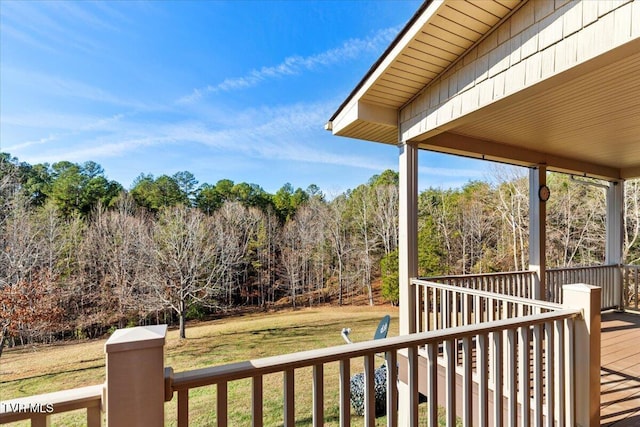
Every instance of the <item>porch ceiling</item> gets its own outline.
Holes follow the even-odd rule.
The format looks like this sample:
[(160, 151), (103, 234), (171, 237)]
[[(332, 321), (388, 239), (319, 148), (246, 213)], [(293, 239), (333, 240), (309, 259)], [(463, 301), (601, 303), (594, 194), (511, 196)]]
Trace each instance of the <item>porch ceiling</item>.
[[(640, 38), (464, 116), (412, 139), (422, 148), (442, 152), (502, 161), (526, 166), (542, 163), (549, 169), (609, 179), (640, 177), (640, 51)], [(337, 135), (392, 144), (398, 144), (398, 112), (437, 77), (521, 5), (519, 1), (440, 2), (428, 0), (328, 122), (327, 128)]]

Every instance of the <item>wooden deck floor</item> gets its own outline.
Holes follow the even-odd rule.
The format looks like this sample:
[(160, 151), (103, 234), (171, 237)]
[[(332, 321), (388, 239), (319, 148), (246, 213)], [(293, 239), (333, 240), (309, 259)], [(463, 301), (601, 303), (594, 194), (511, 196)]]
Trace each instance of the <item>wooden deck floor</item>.
[(610, 312), (602, 314), (601, 359), (602, 367), (601, 372), (601, 425), (615, 427), (640, 426), (640, 315), (625, 313), (615, 313)]

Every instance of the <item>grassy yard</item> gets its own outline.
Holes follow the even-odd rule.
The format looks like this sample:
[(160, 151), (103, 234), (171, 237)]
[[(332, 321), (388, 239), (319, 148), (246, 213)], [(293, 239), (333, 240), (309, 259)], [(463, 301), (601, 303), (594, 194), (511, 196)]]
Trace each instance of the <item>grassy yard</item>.
[[(385, 314), (391, 314), (392, 320), (389, 336), (398, 335), (397, 309), (387, 306), (357, 307), (324, 307), (248, 315), (188, 325), (186, 340), (179, 340), (175, 329), (169, 332), (165, 349), (167, 365), (173, 367), (175, 372), (280, 354), (344, 344), (339, 332), (344, 327), (350, 327), (352, 339), (356, 341), (371, 339), (380, 318)], [(0, 360), (0, 400), (101, 383), (104, 379), (104, 340), (86, 342), (7, 350)], [(215, 386), (193, 389), (190, 393), (190, 424), (196, 426), (215, 425)], [(250, 384), (248, 380), (229, 383), (229, 426), (250, 425)], [(264, 377), (264, 421), (266, 426), (282, 425), (282, 374), (274, 374)], [(296, 413), (299, 425), (311, 425), (311, 369), (296, 370)], [(338, 363), (325, 366), (325, 409), (326, 425), (338, 425)], [(62, 417), (54, 417), (52, 425), (83, 425), (80, 414)], [(176, 425), (175, 397), (165, 408), (167, 425)], [(352, 374), (362, 370), (361, 361), (353, 361)], [(354, 416), (353, 425), (362, 425), (362, 419)], [(379, 418), (380, 425), (384, 424), (385, 419)]]

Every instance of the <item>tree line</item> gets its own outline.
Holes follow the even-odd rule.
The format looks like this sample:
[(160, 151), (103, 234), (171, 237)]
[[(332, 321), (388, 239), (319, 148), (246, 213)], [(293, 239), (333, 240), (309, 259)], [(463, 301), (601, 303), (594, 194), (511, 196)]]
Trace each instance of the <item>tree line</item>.
[(91, 337), (101, 335), (111, 327), (158, 322), (179, 323), (183, 337), (185, 320), (240, 306), (267, 307), (284, 298), (292, 306), (335, 300), (342, 305), (364, 291), (373, 303), (371, 285), (380, 258), (397, 247), (397, 174), (388, 170), (357, 189), (329, 201), (315, 184), (304, 190), (285, 184), (272, 195), (257, 185), (221, 180), (214, 184), (201, 184), (187, 171), (168, 176), (139, 175), (129, 190), (107, 179), (101, 166), (93, 162), (78, 164), (67, 162), (31, 165), (3, 153), (0, 159), (0, 235), (3, 251), (0, 266), (0, 350), (9, 338), (12, 344), (69, 337)]
[[(304, 190), (287, 184), (271, 195), (256, 184), (220, 180), (215, 184), (200, 183), (187, 171), (168, 176), (140, 175), (129, 189), (107, 179), (101, 166), (93, 162), (78, 164), (67, 162), (31, 165), (5, 154), (0, 154), (0, 238), (3, 246), (0, 267), (0, 356), (3, 346), (37, 341), (100, 336), (113, 327), (161, 322), (178, 324), (184, 338), (186, 320), (238, 307), (266, 308), (281, 300), (292, 306), (328, 302), (345, 303), (362, 294), (373, 304), (373, 283), (381, 277), (383, 297), (397, 303), (398, 174), (389, 170), (374, 176), (367, 182), (329, 200), (315, 184)], [(419, 194), (419, 272), (421, 276), (519, 270), (528, 268), (528, 182), (516, 169), (497, 168), (490, 183), (477, 181), (456, 189), (427, 189)], [(600, 187), (576, 184), (565, 175), (549, 174), (552, 197), (548, 203), (548, 264), (554, 266), (598, 264), (604, 260), (605, 193)], [(628, 263), (640, 262), (640, 182), (626, 182), (625, 254)]]

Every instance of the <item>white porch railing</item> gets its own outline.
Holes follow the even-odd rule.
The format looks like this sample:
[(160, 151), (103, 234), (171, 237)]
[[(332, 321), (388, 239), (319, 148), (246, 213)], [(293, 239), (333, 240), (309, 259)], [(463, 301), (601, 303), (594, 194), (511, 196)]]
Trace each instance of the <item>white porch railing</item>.
[(49, 426), (52, 415), (77, 410), (86, 409), (86, 427), (99, 427), (102, 423), (102, 402), (104, 385), (97, 385), (27, 397), (0, 402), (0, 424), (4, 424), (24, 420), (30, 420), (32, 427), (40, 427)]
[[(472, 425), (471, 414), (475, 411), (488, 419), (488, 413), (503, 420), (503, 412), (507, 414), (505, 420), (512, 425), (529, 425), (529, 412), (552, 419), (559, 425), (574, 425), (573, 379), (576, 374), (573, 359), (574, 319), (579, 318), (582, 311), (575, 309), (565, 309), (536, 315), (409, 335), (297, 353), (172, 374), (168, 378), (167, 389), (178, 394), (178, 426), (189, 426), (189, 389), (215, 385), (217, 389), (216, 416), (217, 426), (228, 426), (227, 406), (229, 382), (251, 378), (252, 391), (247, 403), (252, 409), (252, 426), (262, 426), (263, 387), (262, 382), (264, 375), (280, 372), (284, 374), (284, 426), (295, 426), (295, 369), (313, 367), (313, 426), (324, 426), (324, 367), (327, 363), (340, 362), (340, 426), (350, 426), (349, 385), (351, 359), (358, 358), (364, 359), (365, 385), (365, 426), (375, 426), (374, 389), (374, 358), (376, 353), (384, 353), (388, 366), (397, 366), (399, 352), (404, 352), (408, 361), (410, 404), (417, 417), (419, 356), (426, 358), (429, 369), (426, 397), (428, 402), (439, 402), (437, 365), (443, 364), (446, 373), (445, 412), (450, 425), (454, 425), (457, 412), (455, 393), (456, 373), (460, 366), (462, 374), (463, 403), (461, 408), (465, 425)], [(387, 426), (398, 426), (395, 403), (398, 398), (396, 370), (389, 369), (387, 387)], [(490, 404), (488, 375), (496, 379), (491, 388), (498, 396), (504, 395), (504, 405), (501, 398)], [(432, 425), (437, 425), (438, 405), (429, 405), (427, 416)], [(502, 354), (503, 348), (507, 359), (495, 358), (490, 366), (487, 355), (490, 349), (496, 354)], [(481, 391), (478, 402), (471, 401), (474, 381)], [(555, 377), (550, 373), (557, 373), (564, 381), (549, 381), (543, 382), (542, 378)], [(534, 379), (532, 393), (529, 383)], [(550, 374), (543, 377), (544, 370)], [(444, 357), (438, 356), (444, 350)], [(518, 416), (518, 404), (521, 408)]]
[[(501, 283), (506, 275), (492, 275), (483, 280), (479, 280), (475, 283), (482, 283), (482, 287), (471, 288), (467, 285), (483, 277), (478, 277), (466, 282), (458, 280), (464, 276), (458, 276), (446, 281), (454, 284), (444, 284), (428, 279), (413, 279), (411, 283), (415, 286), (416, 294), (416, 332), (422, 332), (438, 330), (455, 327), (544, 313), (550, 311), (563, 309), (562, 305), (521, 297), (484, 290), (488, 288), (503, 289), (492, 281), (497, 278)], [(522, 271), (510, 277), (519, 276), (527, 277)], [(522, 287), (523, 293), (529, 293)]]
[[(365, 426), (375, 426), (374, 369), (375, 354), (383, 353), (387, 364), (400, 369), (387, 369), (387, 426), (417, 426), (419, 422), (419, 392), (427, 398), (426, 417), (431, 425), (437, 425), (438, 404), (443, 407), (447, 425), (453, 425), (459, 416), (465, 425), (599, 425), (593, 414), (599, 414), (599, 372), (600, 336), (599, 289), (581, 285), (568, 285), (565, 291), (573, 293), (564, 306), (440, 284), (416, 282), (415, 288), (430, 287), (440, 293), (425, 299), (424, 307), (445, 304), (449, 311), (439, 308), (439, 318), (447, 318), (447, 328), (389, 338), (175, 373), (163, 365), (166, 330), (164, 326), (142, 327), (116, 331), (105, 346), (107, 357), (107, 380), (104, 386), (106, 417), (108, 427), (125, 425), (152, 426), (161, 425), (164, 418), (164, 403), (177, 394), (177, 419), (179, 427), (189, 425), (189, 390), (199, 387), (216, 386), (216, 401), (211, 406), (219, 427), (230, 425), (228, 414), (229, 391), (234, 381), (251, 379), (251, 393), (245, 397), (252, 414), (251, 425), (260, 427), (264, 424), (264, 376), (275, 373), (282, 373), (283, 425), (296, 425), (295, 397), (304, 383), (297, 381), (300, 369), (312, 369), (312, 422), (314, 426), (324, 425), (326, 404), (327, 363), (339, 364), (338, 378), (340, 426), (351, 425), (350, 390), (351, 362), (363, 360), (365, 384)], [(89, 426), (101, 425), (102, 385), (86, 391), (86, 400), (77, 407), (87, 409)], [(31, 418), (33, 425), (47, 425), (47, 418), (27, 416), (5, 405), (2, 422)], [(53, 406), (55, 411), (76, 401), (67, 394)], [(54, 394), (28, 399), (47, 405), (54, 401)], [(398, 401), (408, 402), (408, 410), (397, 411)], [(402, 398), (396, 384), (403, 377)]]
[(550, 301), (558, 303), (562, 303), (562, 286), (571, 283), (583, 283), (601, 287), (602, 291), (601, 310), (620, 307), (621, 299), (621, 295), (620, 290), (622, 285), (621, 276), (621, 270), (619, 265), (601, 265), (599, 266), (573, 267), (550, 269), (546, 270), (546, 286), (550, 296)]
[(534, 298), (535, 271), (517, 271), (515, 272), (508, 272), (466, 275), (440, 276), (430, 277), (423, 279), (433, 282), (454, 286), (519, 297), (526, 298)]
[[(456, 416), (461, 416), (465, 425), (485, 424), (542, 425), (543, 420), (559, 426), (575, 424), (581, 401), (576, 399), (574, 378), (589, 376), (576, 361), (574, 339), (585, 339), (577, 336), (575, 321), (583, 322), (581, 309), (418, 280), (413, 280), (417, 288), (433, 289), (432, 294), (425, 290), (423, 307), (432, 307), (423, 318), (433, 317), (435, 329), (410, 335), (291, 354), (178, 373), (169, 372), (166, 383), (167, 401), (177, 392), (178, 426), (189, 425), (189, 390), (197, 387), (216, 386), (215, 416), (219, 427), (228, 425), (227, 410), (229, 383), (249, 378), (252, 384), (250, 400), (253, 426), (263, 426), (263, 376), (275, 373), (283, 373), (283, 417), (285, 426), (295, 426), (296, 369), (309, 368), (313, 369), (313, 426), (324, 425), (325, 364), (339, 362), (339, 388), (340, 426), (350, 426), (349, 383), (351, 360), (363, 359), (365, 383), (365, 426), (375, 426), (374, 377), (374, 356), (383, 352), (388, 366), (395, 366), (401, 361), (400, 371), (409, 387), (409, 425), (418, 425), (418, 392), (422, 393), (429, 402), (439, 403), (444, 406), (447, 425), (455, 425)], [(387, 397), (387, 425), (396, 427), (397, 371), (388, 368)], [(430, 404), (426, 410), (430, 425), (437, 425), (438, 404)], [(457, 403), (456, 393), (461, 393), (461, 403)], [(422, 374), (420, 365), (427, 365)]]
[(640, 310), (640, 266), (636, 265), (625, 265), (623, 268), (623, 307), (627, 309), (636, 310)]
[[(546, 286), (550, 302), (562, 304), (562, 285), (574, 283), (583, 283), (601, 287), (602, 291), (601, 310), (619, 308), (623, 303), (629, 308), (640, 309), (640, 266), (598, 265), (600, 266), (571, 267), (550, 269), (546, 270)], [(534, 298), (534, 288), (536, 284), (535, 271), (520, 271), (516, 272), (428, 277), (424, 280), (459, 287), (484, 291), (525, 298)], [(623, 287), (624, 280), (624, 294), (621, 290)], [(624, 296), (624, 301), (620, 301)]]
[[(570, 389), (564, 390), (564, 383), (557, 388), (554, 379), (554, 372), (564, 378), (563, 373), (572, 370), (572, 366), (566, 366), (565, 351), (572, 351), (571, 345), (564, 341), (574, 334), (572, 318), (563, 317), (554, 321), (543, 320), (546, 316), (564, 312), (562, 305), (451, 285), (446, 285), (425, 280), (414, 279), (417, 306), (416, 319), (416, 332), (448, 330), (452, 328), (485, 325), (525, 320), (518, 328), (498, 328), (492, 331), (491, 336), (479, 334), (442, 345), (434, 354), (426, 354), (427, 361), (434, 357), (440, 370), (444, 370), (447, 384), (462, 380), (463, 407), (457, 409), (465, 425), (477, 425), (472, 422), (476, 419), (480, 425), (541, 425), (544, 418), (562, 425), (573, 425), (573, 420), (567, 412), (572, 413), (573, 407), (567, 408), (563, 399), (574, 392)], [(435, 400), (449, 408), (450, 398)], [(457, 392), (451, 384), (446, 387), (446, 394)], [(475, 408), (471, 401), (473, 392), (479, 401)], [(528, 368), (518, 370), (516, 366)], [(437, 365), (430, 369), (438, 370)]]

